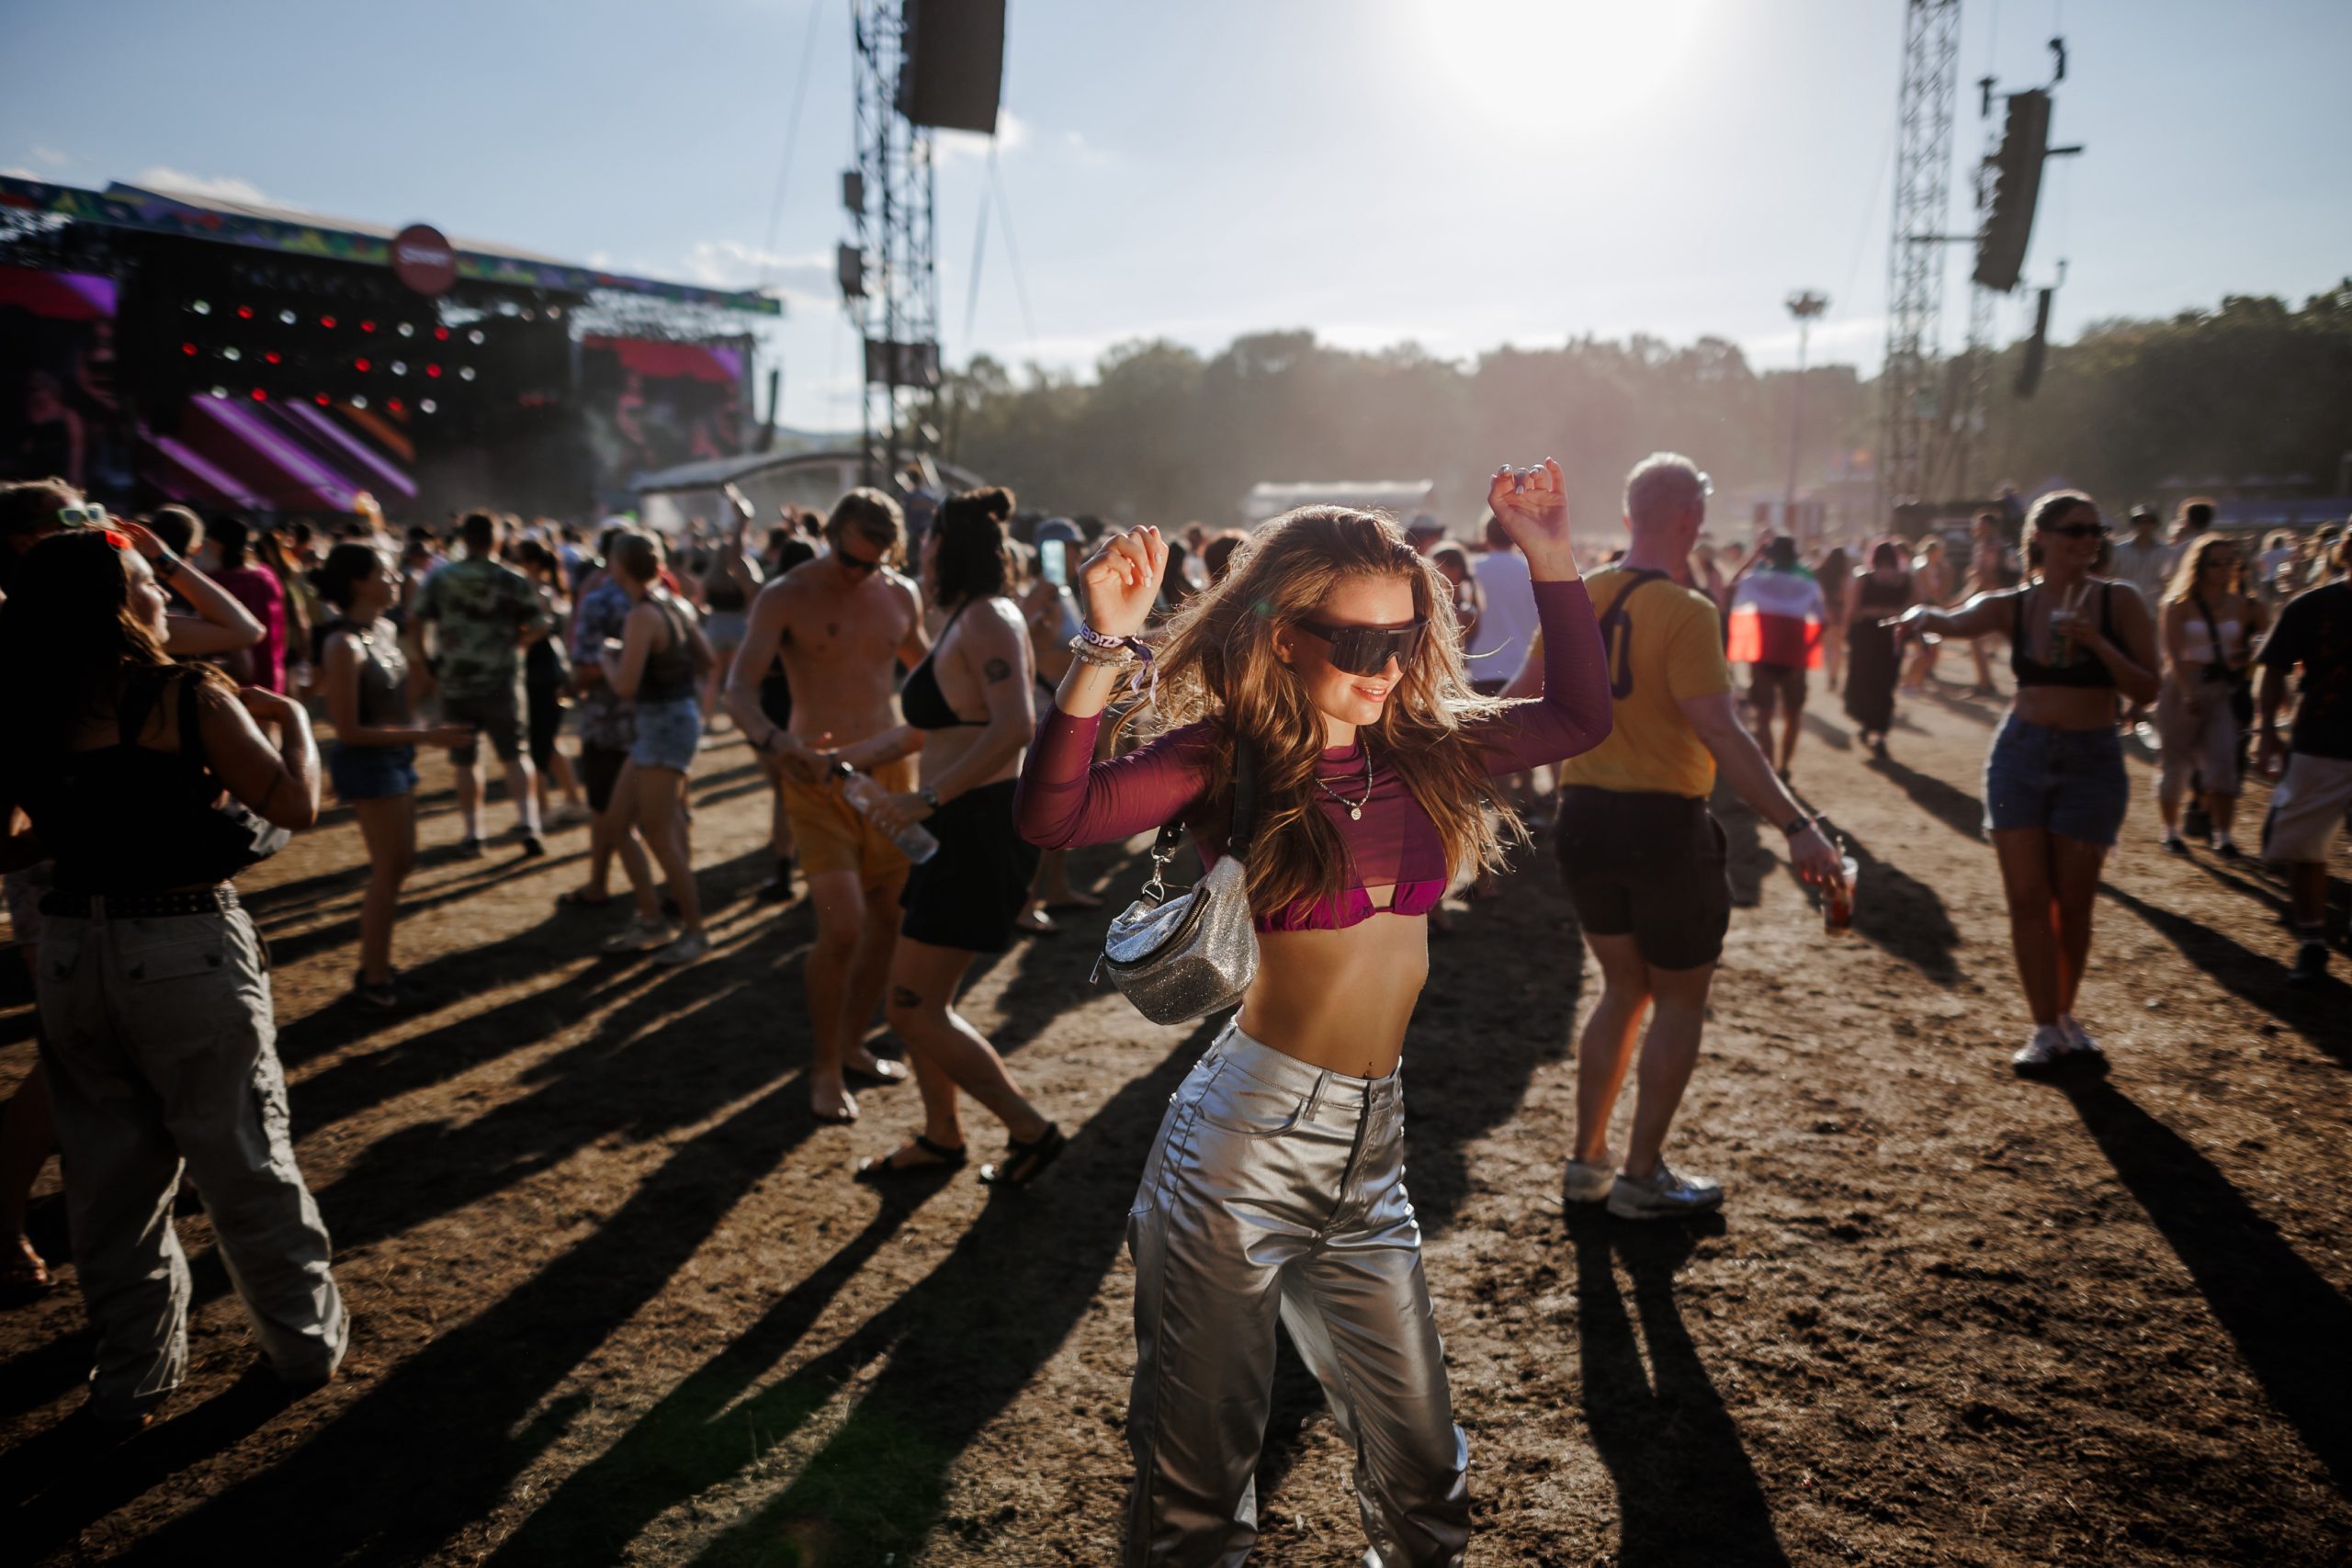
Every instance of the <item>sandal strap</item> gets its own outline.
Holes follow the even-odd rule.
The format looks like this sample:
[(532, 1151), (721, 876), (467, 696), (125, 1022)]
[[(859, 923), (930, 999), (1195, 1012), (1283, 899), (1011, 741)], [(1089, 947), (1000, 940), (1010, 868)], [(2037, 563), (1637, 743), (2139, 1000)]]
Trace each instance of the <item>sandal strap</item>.
[(924, 1134), (918, 1132), (912, 1135), (912, 1142), (943, 1163), (960, 1165), (967, 1158), (967, 1149), (962, 1146), (947, 1146), (932, 1140)]

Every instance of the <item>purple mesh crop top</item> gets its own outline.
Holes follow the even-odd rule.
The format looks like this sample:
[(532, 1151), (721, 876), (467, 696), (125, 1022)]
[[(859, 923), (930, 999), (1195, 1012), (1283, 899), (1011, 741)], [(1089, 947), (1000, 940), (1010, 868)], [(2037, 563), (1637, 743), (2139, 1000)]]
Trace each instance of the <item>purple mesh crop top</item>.
[[(1016, 796), (1015, 819), (1023, 838), (1045, 849), (1111, 841), (1182, 819), (1201, 804), (1213, 786), (1208, 726), (1203, 722), (1170, 731), (1134, 751), (1100, 763), (1091, 761), (1100, 718), (1073, 716), (1050, 707), (1027, 754)], [(1450, 872), (1434, 823), (1404, 784), (1375, 759), (1371, 791), (1359, 819), (1350, 819), (1346, 805), (1319, 791), (1318, 804), (1349, 849), (1350, 884), (1339, 893), (1255, 916), (1259, 931), (1344, 930), (1381, 912), (1424, 915), (1442, 899)], [(1487, 773), (1499, 775), (1553, 763), (1586, 751), (1608, 737), (1612, 722), (1608, 671), (1590, 603), (1581, 581), (1533, 584), (1544, 637), (1545, 694), (1469, 728), (1464, 736), (1482, 748)], [(1324, 751), (1317, 773), (1351, 802), (1363, 797), (1364, 756), (1362, 740), (1352, 747)], [(1196, 838), (1205, 865), (1223, 852), (1224, 844)], [(1371, 890), (1393, 886), (1390, 904), (1375, 907)]]

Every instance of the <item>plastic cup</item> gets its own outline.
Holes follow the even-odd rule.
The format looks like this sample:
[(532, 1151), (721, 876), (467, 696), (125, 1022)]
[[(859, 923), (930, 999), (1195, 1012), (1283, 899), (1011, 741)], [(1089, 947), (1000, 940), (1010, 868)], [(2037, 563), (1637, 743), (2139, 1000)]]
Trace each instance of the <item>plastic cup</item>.
[(1847, 935), (1851, 929), (1860, 864), (1853, 856), (1841, 857), (1842, 879), (1826, 890), (1823, 902), (1825, 932), (1833, 935)]

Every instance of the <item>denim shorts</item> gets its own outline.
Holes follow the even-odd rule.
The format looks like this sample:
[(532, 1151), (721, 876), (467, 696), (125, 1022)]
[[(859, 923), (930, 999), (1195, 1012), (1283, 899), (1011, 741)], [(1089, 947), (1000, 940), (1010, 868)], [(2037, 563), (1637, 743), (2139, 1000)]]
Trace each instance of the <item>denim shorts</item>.
[(2113, 846), (2126, 813), (2130, 795), (2120, 735), (2111, 725), (2087, 729), (2062, 729), (2024, 721), (2011, 715), (2000, 726), (1985, 764), (1984, 784), (1985, 829), (2040, 829), (2100, 846)]
[(329, 757), (329, 771), (337, 797), (345, 803), (390, 797), (412, 793), (417, 784), (413, 746), (368, 746), (336, 742)]
[(636, 707), (636, 737), (629, 752), (630, 760), (639, 768), (661, 768), (682, 772), (689, 771), (697, 752), (703, 724), (699, 700), (693, 695), (653, 704), (639, 703)]

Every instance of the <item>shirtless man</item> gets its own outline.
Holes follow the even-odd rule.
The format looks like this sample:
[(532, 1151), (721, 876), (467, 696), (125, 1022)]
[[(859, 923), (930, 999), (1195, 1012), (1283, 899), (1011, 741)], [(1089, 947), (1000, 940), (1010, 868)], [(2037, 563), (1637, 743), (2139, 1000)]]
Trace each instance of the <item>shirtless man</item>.
[[(904, 1065), (874, 1057), (862, 1040), (878, 1005), (895, 947), (908, 861), (888, 838), (852, 805), (827, 773), (832, 750), (872, 739), (900, 723), (893, 691), (893, 660), (913, 669), (929, 649), (916, 585), (892, 569), (904, 554), (904, 524), (899, 505), (879, 491), (861, 487), (843, 495), (825, 525), (826, 553), (769, 581), (758, 592), (724, 690), (727, 709), (754, 746), (785, 761), (784, 800), (819, 931), (804, 973), (813, 1035), (812, 1109), (820, 1121), (846, 1124), (859, 1114), (844, 1070), (881, 1082), (904, 1081)], [(780, 730), (760, 708), (760, 681), (780, 656), (794, 695), (789, 728)], [(918, 760), (910, 756), (871, 770), (873, 777), (893, 795), (915, 789)]]

